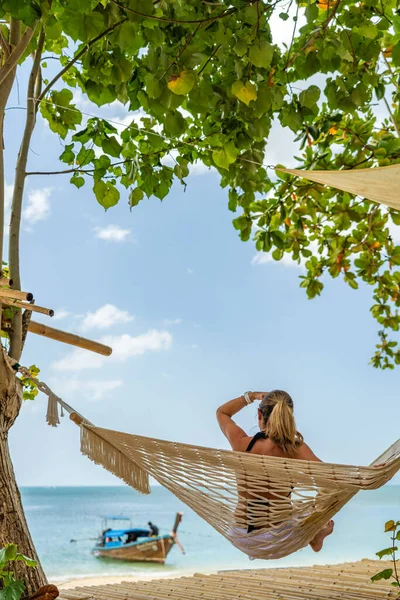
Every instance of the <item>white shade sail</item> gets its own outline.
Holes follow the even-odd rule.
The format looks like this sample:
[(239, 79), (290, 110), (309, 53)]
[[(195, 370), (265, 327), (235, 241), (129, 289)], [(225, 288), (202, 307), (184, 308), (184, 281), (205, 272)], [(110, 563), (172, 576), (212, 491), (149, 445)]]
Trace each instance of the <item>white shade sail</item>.
[(301, 170), (277, 168), (277, 170), (322, 184), (363, 197), (378, 203), (383, 204), (395, 209), (400, 210), (400, 165), (396, 164), (391, 166), (365, 169), (345, 170)]

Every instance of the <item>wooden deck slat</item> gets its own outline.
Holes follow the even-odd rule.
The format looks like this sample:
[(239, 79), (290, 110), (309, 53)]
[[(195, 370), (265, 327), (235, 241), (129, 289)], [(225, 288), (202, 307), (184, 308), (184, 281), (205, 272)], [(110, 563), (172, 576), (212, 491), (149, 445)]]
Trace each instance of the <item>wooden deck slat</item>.
[(62, 590), (59, 600), (280, 600), (395, 600), (398, 596), (398, 590), (390, 585), (389, 581), (371, 582), (370, 577), (385, 568), (390, 567), (389, 563), (365, 560), (364, 561), (334, 565), (294, 568), (286, 568), (222, 571), (214, 574), (202, 575), (197, 573), (193, 576), (185, 576), (173, 579), (161, 579), (148, 581), (128, 582), (112, 585), (78, 587), (70, 590)]

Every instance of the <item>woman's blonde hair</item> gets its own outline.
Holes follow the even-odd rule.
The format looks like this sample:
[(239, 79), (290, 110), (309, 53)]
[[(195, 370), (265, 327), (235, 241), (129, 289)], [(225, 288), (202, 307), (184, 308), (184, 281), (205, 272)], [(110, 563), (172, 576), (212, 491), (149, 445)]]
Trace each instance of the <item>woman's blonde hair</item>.
[(293, 412), (293, 401), (291, 397), (287, 392), (279, 390), (275, 390), (266, 394), (260, 404), (259, 407), (264, 423), (264, 430), (269, 439), (277, 445), (289, 456), (293, 455), (295, 451), (303, 442), (303, 437), (297, 430)]

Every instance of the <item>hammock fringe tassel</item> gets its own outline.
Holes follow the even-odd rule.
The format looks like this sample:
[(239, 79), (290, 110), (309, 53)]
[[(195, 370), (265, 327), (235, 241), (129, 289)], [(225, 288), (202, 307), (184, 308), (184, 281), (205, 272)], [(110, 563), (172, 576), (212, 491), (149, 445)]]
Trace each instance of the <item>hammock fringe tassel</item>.
[(51, 393), (48, 397), (48, 405), (47, 409), (46, 420), (49, 426), (56, 427), (60, 424), (58, 409), (59, 398), (55, 394)]
[(86, 426), (81, 426), (81, 452), (96, 464), (101, 465), (106, 469), (130, 486), (139, 492), (145, 494), (150, 494), (151, 491), (149, 482), (149, 478), (146, 472), (133, 462), (131, 458), (128, 458), (119, 450), (92, 430)]

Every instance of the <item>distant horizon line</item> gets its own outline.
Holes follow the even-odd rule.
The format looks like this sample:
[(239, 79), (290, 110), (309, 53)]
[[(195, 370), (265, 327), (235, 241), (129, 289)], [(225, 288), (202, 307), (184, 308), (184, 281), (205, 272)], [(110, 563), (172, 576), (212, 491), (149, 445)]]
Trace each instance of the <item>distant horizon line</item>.
[[(134, 489), (127, 485), (121, 484), (87, 484), (83, 485), (75, 484), (65, 485), (62, 484), (58, 485), (20, 485), (18, 489), (35, 488), (45, 488), (49, 489), (60, 488), (93, 488), (97, 487), (110, 488), (127, 488)], [(150, 484), (153, 486), (164, 487), (157, 482), (156, 482)]]
[[(65, 485), (59, 484), (61, 485), (20, 485), (18, 489), (28, 489), (26, 488), (35, 489), (44, 488), (48, 489), (61, 488), (118, 488), (127, 488), (134, 489), (127, 485), (123, 484), (87, 484), (83, 485), (75, 484)], [(383, 487), (400, 487), (400, 481), (398, 482), (389, 482), (380, 488), (378, 489), (383, 489)], [(156, 487), (164, 487), (160, 483), (156, 482), (151, 482), (151, 486)]]

